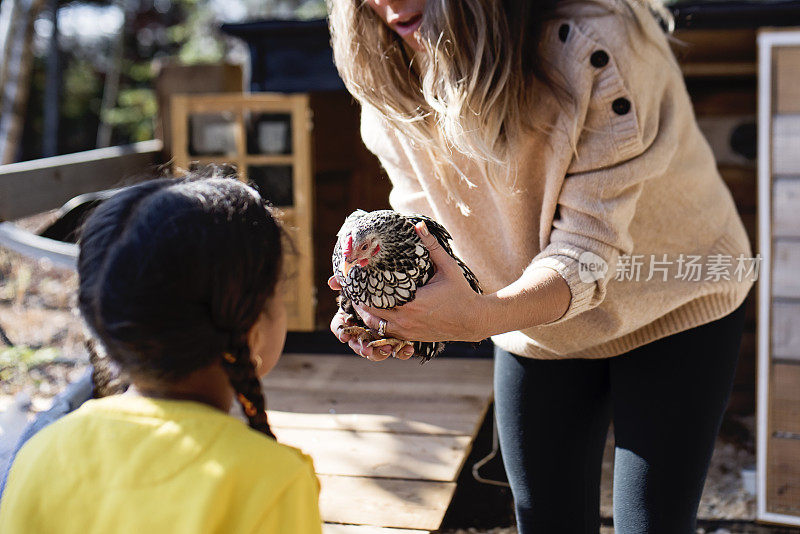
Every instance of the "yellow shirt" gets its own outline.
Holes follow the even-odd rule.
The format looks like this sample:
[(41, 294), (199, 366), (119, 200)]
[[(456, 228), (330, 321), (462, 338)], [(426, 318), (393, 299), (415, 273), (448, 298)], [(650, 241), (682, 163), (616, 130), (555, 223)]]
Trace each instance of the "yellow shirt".
[(12, 467), (0, 507), (0, 533), (57, 533), (61, 534), (122, 533), (140, 534), (265, 533), (317, 534), (322, 531), (318, 505), (319, 487), (310, 458), (297, 450), (281, 444), (247, 427), (243, 422), (203, 404), (187, 401), (159, 400), (123, 395), (88, 401), (77, 410), (39, 432), (20, 451)]

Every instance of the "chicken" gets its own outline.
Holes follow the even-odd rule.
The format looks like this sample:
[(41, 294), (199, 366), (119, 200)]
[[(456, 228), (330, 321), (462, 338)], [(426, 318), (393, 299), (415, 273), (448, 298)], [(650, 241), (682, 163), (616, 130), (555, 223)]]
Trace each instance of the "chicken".
[(451, 236), (445, 228), (431, 218), (421, 215), (403, 215), (390, 209), (368, 212), (358, 210), (348, 216), (339, 232), (333, 255), (333, 272), (342, 287), (338, 300), (339, 306), (344, 314), (347, 325), (343, 329), (345, 333), (355, 336), (371, 347), (390, 346), (394, 355), (409, 345), (414, 346), (414, 353), (422, 358), (423, 363), (438, 355), (445, 346), (445, 342), (423, 342), (391, 338), (366, 326), (354, 308), (353, 303), (383, 309), (390, 309), (414, 300), (417, 289), (425, 284), (436, 272), (428, 251), (415, 231), (415, 225), (423, 221), (445, 251), (457, 261), (472, 289), (478, 293), (482, 292), (479, 282), (470, 269), (454, 255), (450, 244)]

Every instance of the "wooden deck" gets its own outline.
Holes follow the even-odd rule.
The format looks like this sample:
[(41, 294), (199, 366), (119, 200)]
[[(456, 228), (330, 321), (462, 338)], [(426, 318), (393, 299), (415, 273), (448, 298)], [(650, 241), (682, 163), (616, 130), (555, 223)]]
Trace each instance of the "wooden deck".
[(391, 359), (375, 363), (353, 356), (291, 354), (284, 356), (264, 381), (268, 401), (270, 422), (279, 441), (299, 448), (313, 457), (321, 486), (320, 506), (326, 534), (418, 534), (439, 528), (455, 490), (457, 479), (492, 398), (492, 361), (480, 359), (438, 359), (421, 366), (415, 362)]

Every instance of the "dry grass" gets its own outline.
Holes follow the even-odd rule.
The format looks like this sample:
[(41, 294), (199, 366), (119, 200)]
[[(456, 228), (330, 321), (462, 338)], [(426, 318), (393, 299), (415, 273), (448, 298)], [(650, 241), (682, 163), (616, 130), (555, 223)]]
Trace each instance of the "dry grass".
[(73, 308), (78, 276), (70, 271), (56, 268), (44, 262), (37, 262), (0, 248), (0, 326), (15, 345), (12, 349), (0, 343), (0, 407), (6, 407), (15, 394), (25, 390), (32, 396), (34, 412), (49, 408), (51, 398), (84, 372), (88, 359), (83, 343), (81, 323)]

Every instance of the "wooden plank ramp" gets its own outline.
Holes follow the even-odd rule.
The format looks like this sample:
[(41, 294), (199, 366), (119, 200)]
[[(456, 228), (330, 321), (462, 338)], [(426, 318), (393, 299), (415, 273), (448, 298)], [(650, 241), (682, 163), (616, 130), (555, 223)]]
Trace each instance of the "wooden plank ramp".
[(424, 365), (390, 358), (382, 362), (371, 362), (355, 356), (287, 354), (263, 381), (268, 401), (270, 423), (279, 441), (303, 450), (313, 458), (321, 486), (320, 505), (325, 534), (421, 534), (439, 529), (455, 490), (457, 480), (492, 398), (492, 361), (487, 359), (436, 359)]

